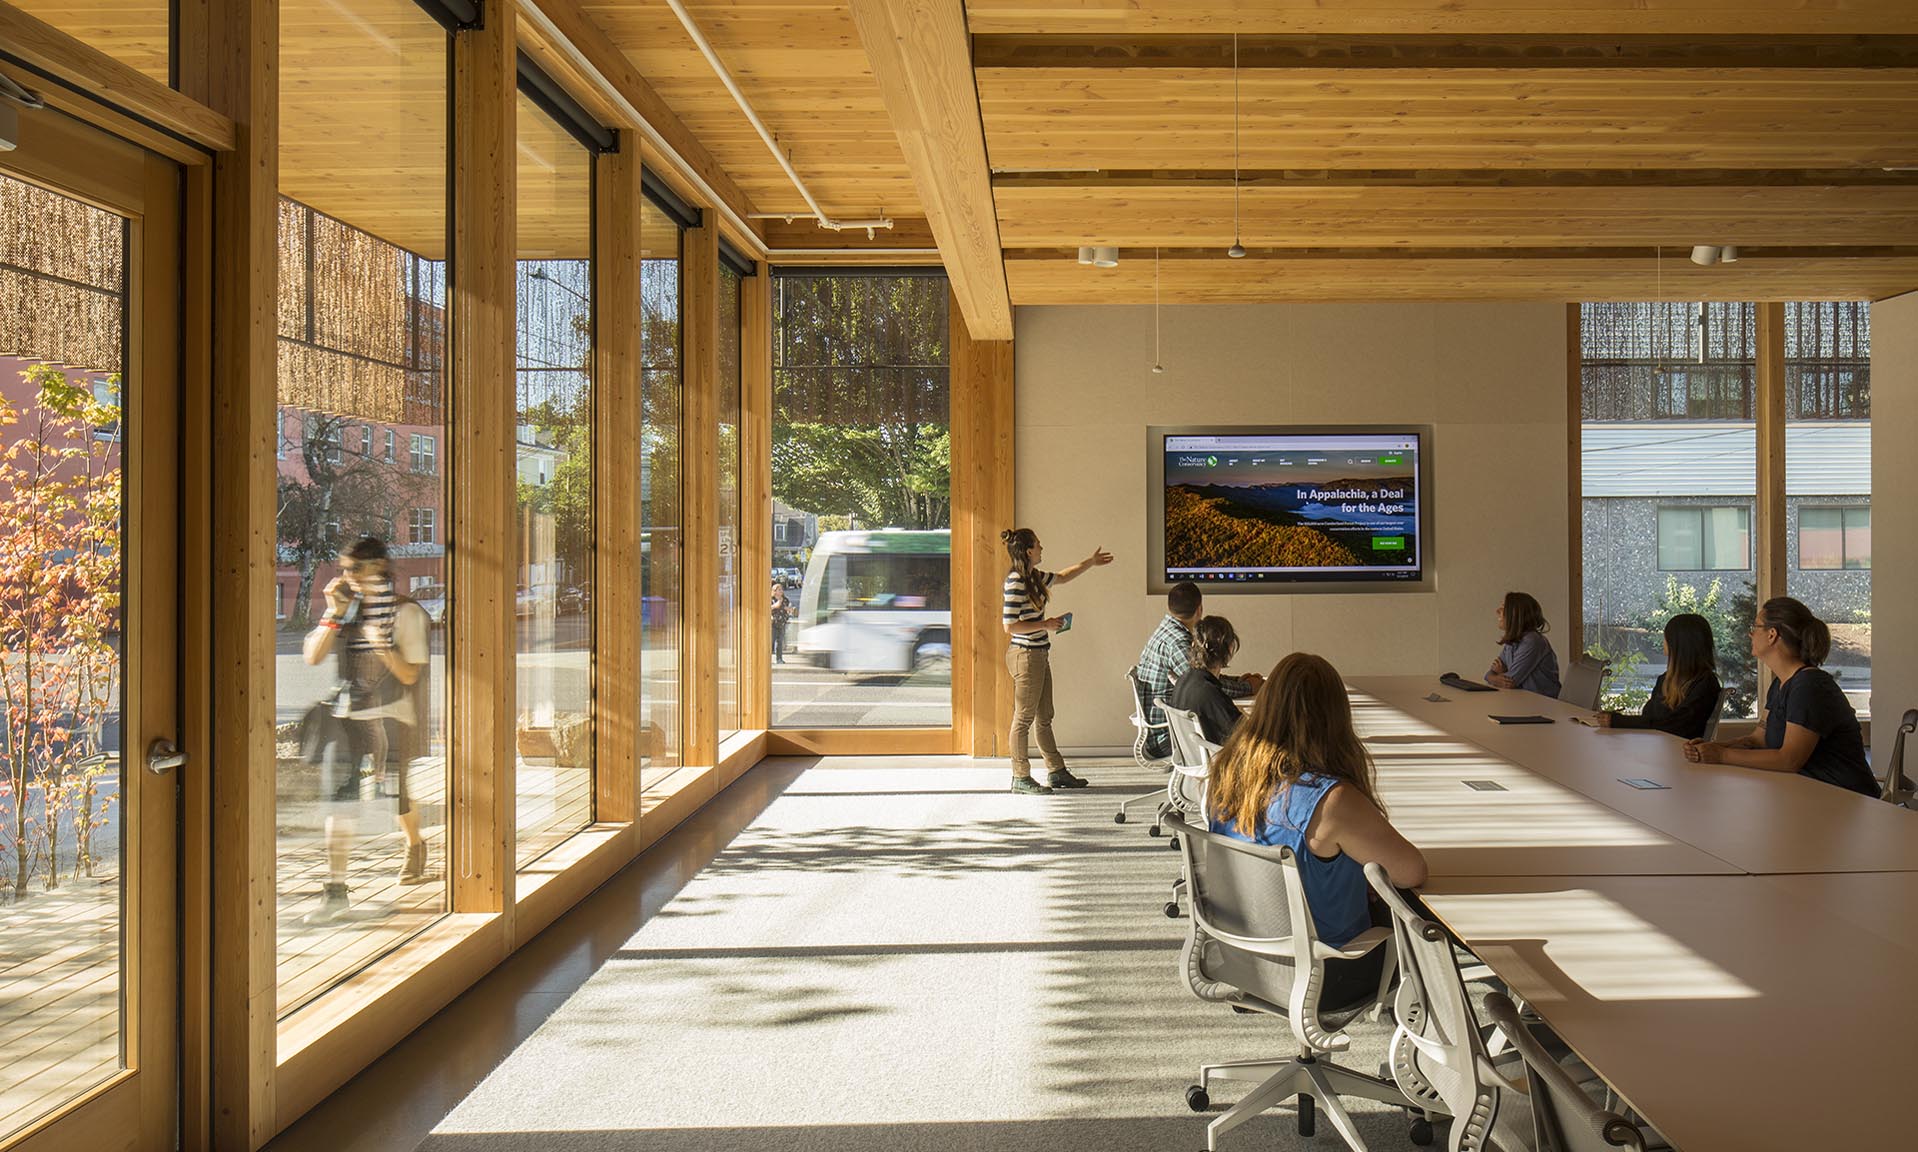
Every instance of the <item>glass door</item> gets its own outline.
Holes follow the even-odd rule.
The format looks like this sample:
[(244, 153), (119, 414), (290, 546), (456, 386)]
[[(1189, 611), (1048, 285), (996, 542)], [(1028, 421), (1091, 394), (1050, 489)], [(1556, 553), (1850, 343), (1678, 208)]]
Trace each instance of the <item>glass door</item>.
[(178, 713), (180, 170), (174, 164), (48, 108), (19, 111), (15, 149), (0, 152), (0, 990), (0, 1150), (173, 1146), (177, 1130), (179, 973), (176, 837), (180, 758), (172, 748)]

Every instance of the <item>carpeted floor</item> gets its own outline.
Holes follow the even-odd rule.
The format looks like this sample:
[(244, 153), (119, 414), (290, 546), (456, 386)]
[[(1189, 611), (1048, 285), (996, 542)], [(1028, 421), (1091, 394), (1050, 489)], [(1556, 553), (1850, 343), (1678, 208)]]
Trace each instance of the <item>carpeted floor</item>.
[[(1204, 1148), (1206, 1117), (1188, 1112), (1182, 1095), (1202, 1062), (1286, 1055), (1292, 1044), (1284, 1023), (1200, 1003), (1184, 984), (1177, 953), (1186, 922), (1161, 914), (1179, 857), (1139, 823), (1113, 824), (1117, 799), (1149, 788), (1156, 778), (1125, 762), (1081, 764), (1095, 788), (1045, 797), (1010, 796), (1003, 764), (888, 767), (829, 760), (797, 775), (781, 795), (437, 1127), (421, 1148), (435, 1152), (773, 1149), (782, 1152), (1016, 1149), (1051, 1151)], [(1289, 1105), (1225, 1137), (1223, 1149), (1338, 1148), (1323, 1119), (1316, 1140), (1299, 1140)], [(1410, 1149), (1404, 1113), (1354, 1100), (1350, 1107), (1374, 1149)], [(1356, 1023), (1344, 1064), (1375, 1072), (1383, 1054), (1387, 1025)], [(1218, 1084), (1214, 1109), (1237, 1098), (1241, 1086)]]

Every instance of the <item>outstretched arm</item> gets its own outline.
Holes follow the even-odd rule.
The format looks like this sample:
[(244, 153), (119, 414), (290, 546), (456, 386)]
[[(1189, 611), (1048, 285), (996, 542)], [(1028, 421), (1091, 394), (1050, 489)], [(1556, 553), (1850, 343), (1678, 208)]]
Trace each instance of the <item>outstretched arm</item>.
[(1089, 557), (1058, 572), (1053, 579), (1056, 584), (1068, 582), (1090, 568), (1112, 563), (1113, 555), (1098, 547)]

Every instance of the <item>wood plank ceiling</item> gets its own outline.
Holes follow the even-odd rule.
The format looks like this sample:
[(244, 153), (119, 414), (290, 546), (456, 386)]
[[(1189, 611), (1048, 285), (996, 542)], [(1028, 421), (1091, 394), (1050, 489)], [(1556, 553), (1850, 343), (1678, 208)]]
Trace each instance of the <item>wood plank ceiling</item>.
[[(1877, 298), (1918, 288), (1918, 4), (1908, 0), (1565, 0), (1377, 0), (1343, 5), (1304, 0), (964, 0), (977, 95), (1011, 302), (1025, 304), (1151, 299), (1151, 254), (1161, 250), (1165, 300), (1649, 298), (1661, 289), (1714, 299)], [(885, 243), (925, 243), (921, 203), (846, 3), (702, 0), (687, 5), (831, 213), (893, 213), (900, 227)], [(661, 0), (588, 0), (588, 7), (764, 211), (798, 208), (797, 198)], [(1739, 262), (1700, 269), (1685, 260), (1693, 244), (1738, 246)], [(1119, 246), (1118, 269), (1079, 266), (1079, 245)], [(1236, 232), (1250, 257), (1227, 259)], [(1239, 34), (1235, 117), (1233, 33)]]

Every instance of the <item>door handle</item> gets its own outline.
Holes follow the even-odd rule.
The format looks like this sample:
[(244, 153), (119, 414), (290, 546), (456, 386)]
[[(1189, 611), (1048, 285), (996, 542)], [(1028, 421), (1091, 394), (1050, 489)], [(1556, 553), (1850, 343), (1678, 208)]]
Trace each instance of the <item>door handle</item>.
[(157, 775), (163, 775), (187, 763), (187, 754), (176, 748), (172, 741), (165, 738), (158, 738), (153, 741), (147, 752), (147, 769)]

